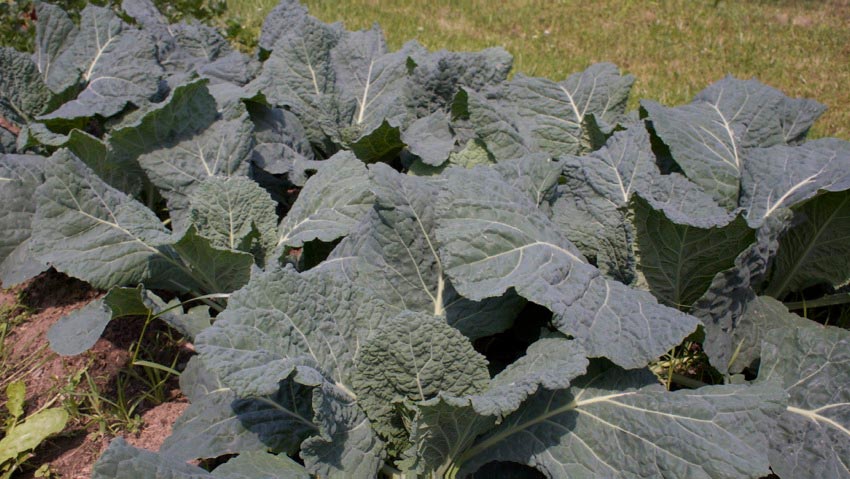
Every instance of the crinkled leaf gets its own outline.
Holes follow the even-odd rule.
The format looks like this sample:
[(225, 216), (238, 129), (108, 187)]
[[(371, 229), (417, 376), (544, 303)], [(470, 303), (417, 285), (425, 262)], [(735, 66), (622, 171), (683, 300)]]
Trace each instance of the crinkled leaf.
[[(267, 192), (254, 182), (246, 177), (212, 177), (200, 183), (193, 193), (190, 200), (190, 220), (196, 227), (200, 235), (208, 239), (214, 247), (251, 252), (263, 258), (276, 244), (277, 217), (275, 209), (276, 205)], [(256, 230), (260, 235), (259, 241), (248, 244), (249, 248), (244, 249), (246, 239)]]
[[(280, 382), (276, 392), (270, 395), (241, 397), (231, 405), (243, 426), (258, 436), (267, 447), (276, 452), (284, 451), (288, 454), (295, 454), (303, 440), (320, 431), (312, 415), (313, 409), (312, 403), (314, 386), (312, 377), (306, 386), (299, 382), (299, 372)], [(316, 373), (312, 368), (304, 368), (310, 377)]]
[(130, 446), (121, 438), (116, 438), (94, 466), (92, 479), (266, 479), (270, 478), (281, 479), (308, 479), (309, 476), (302, 466), (285, 456), (270, 454), (264, 451), (247, 452), (232, 459), (210, 472), (165, 454), (159, 454)]
[(306, 468), (318, 477), (333, 479), (370, 479), (375, 477), (383, 465), (385, 456), (384, 444), (376, 434), (365, 414), (348, 392), (342, 390), (327, 382), (324, 382), (313, 390), (314, 421), (320, 426), (320, 434), (304, 441), (301, 452)]
[(329, 275), (315, 273), (299, 274), (291, 269), (273, 269), (268, 272), (254, 275), (248, 285), (230, 296), (228, 307), (217, 319), (214, 325), (196, 338), (196, 346), (207, 364), (221, 375), (222, 381), (241, 395), (256, 394), (267, 394), (277, 391), (278, 382), (286, 378), (296, 365), (305, 363), (304, 357), (318, 364), (325, 373), (339, 384), (348, 384), (353, 365), (360, 351), (358, 346), (374, 333), (388, 313), (380, 300), (359, 290), (339, 282)]
[(479, 414), (494, 416), (501, 418), (507, 416), (518, 409), (525, 400), (536, 393), (541, 387), (551, 391), (567, 388), (574, 379), (584, 374), (589, 364), (584, 349), (579, 346), (576, 341), (559, 338), (542, 338), (531, 345), (524, 355), (493, 378), (487, 390), (471, 397), (472, 405)]
[(365, 134), (349, 145), (352, 152), (362, 161), (366, 163), (385, 162), (390, 162), (399, 154), (406, 145), (402, 142), (400, 128), (391, 125), (385, 120), (372, 130)]
[(214, 458), (222, 455), (261, 450), (265, 447), (257, 435), (246, 428), (234, 411), (233, 404), (237, 397), (234, 392), (222, 384), (217, 374), (205, 366), (198, 356), (191, 358), (180, 377), (180, 389), (191, 400), (191, 406), (173, 423), (171, 435), (166, 438), (160, 449), (161, 454), (183, 461), (205, 458)]
[(604, 274), (626, 284), (632, 284), (636, 277), (636, 260), (633, 250), (634, 233), (632, 224), (627, 218), (627, 211), (593, 189), (581, 169), (576, 167), (575, 161), (580, 161), (579, 157), (564, 157), (564, 184), (557, 187), (557, 197), (552, 207), (552, 220), (564, 236), (593, 264)]
[(586, 156), (566, 158), (565, 170), (570, 169), (570, 175), (583, 178), (591, 185), (595, 192), (619, 207), (627, 206), (634, 192), (646, 192), (654, 177), (659, 175), (658, 169), (655, 165), (655, 157), (651, 149), (649, 134), (642, 128), (631, 128), (627, 130), (615, 133), (603, 148)]
[(170, 214), (177, 230), (185, 225), (188, 219), (189, 198), (200, 183), (209, 178), (217, 176), (239, 176), (247, 173), (252, 144), (251, 136), (252, 126), (248, 115), (244, 114), (238, 119), (216, 121), (207, 128), (190, 136), (184, 136), (174, 144), (169, 144), (140, 156), (138, 160), (152, 181), (159, 189), (168, 202)]
[(408, 73), (407, 61), (413, 45), (406, 45), (396, 52), (388, 53), (383, 33), (376, 24), (369, 30), (345, 33), (331, 53), (337, 86), (338, 104), (335, 108), (339, 111), (341, 127), (352, 126), (364, 131), (374, 130), (384, 122), (396, 124), (402, 121), (407, 114), (403, 89)]
[(484, 95), (468, 89), (461, 89), (456, 97), (452, 106), (453, 116), (468, 118), (477, 136), (486, 146), (497, 162), (521, 157), (532, 151), (518, 123), (520, 119), (494, 101), (487, 99)]
[(717, 369), (731, 373), (738, 373), (749, 367), (756, 365), (761, 353), (763, 340), (769, 332), (775, 329), (789, 328), (794, 326), (794, 317), (781, 302), (767, 296), (758, 296), (747, 302), (734, 327), (720, 334), (714, 327), (707, 328), (707, 337), (703, 346), (713, 364), (723, 365)]
[(135, 158), (116, 153), (104, 142), (93, 136), (75, 128), (69, 133), (67, 141), (64, 145), (96, 173), (102, 179), (119, 190), (131, 195), (136, 196), (141, 191), (144, 184), (149, 181)]
[(195, 227), (191, 226), (177, 242), (172, 245), (175, 252), (179, 255), (191, 277), (202, 286), (203, 291), (214, 293), (228, 293), (240, 288), (248, 282), (254, 262), (253, 256), (247, 253), (213, 246), (209, 240), (198, 235)]
[(280, 224), (278, 230), (278, 245), (301, 247), (305, 242), (317, 239), (325, 242), (329, 242), (346, 235), (354, 228), (359, 220), (372, 207), (373, 197), (369, 190), (369, 178), (365, 166), (350, 153), (342, 152), (324, 162), (321, 170), (307, 181), (296, 202)]
[(356, 371), (351, 380), (358, 398), (358, 405), (366, 411), (374, 426), (390, 443), (391, 449), (405, 450), (406, 433), (395, 410), (394, 404), (405, 400), (422, 401), (435, 397), (442, 392), (457, 397), (484, 391), (490, 382), (486, 359), (474, 350), (470, 341), (443, 321), (421, 313), (403, 313), (390, 321), (384, 322), (380, 331), (366, 342), (356, 364)]
[(554, 190), (559, 181), (563, 167), (560, 161), (542, 153), (535, 153), (513, 160), (504, 161), (495, 165), (494, 169), (502, 175), (506, 182), (527, 194), (529, 199), (539, 206), (554, 198)]
[(810, 129), (813, 124), (826, 110), (826, 106), (816, 101), (807, 99), (786, 99), (783, 105), (783, 113), (780, 118), (784, 135), (784, 143), (791, 145), (803, 144)]
[(769, 331), (764, 337), (758, 381), (767, 384), (778, 383), (789, 395), (788, 406), (774, 423), (770, 436), (770, 462), (774, 472), (784, 478), (850, 478), (850, 387), (850, 333), (843, 329), (822, 326), (811, 321), (787, 313), (792, 324)]
[(265, 479), (269, 478), (284, 479), (309, 479), (309, 475), (303, 466), (284, 455), (275, 455), (260, 451), (255, 451), (241, 454), (215, 469), (212, 475), (218, 479)]
[(465, 168), (472, 168), (479, 165), (491, 165), (496, 163), (493, 158), (487, 150), (483, 142), (479, 140), (469, 140), (462, 150), (450, 153), (448, 160), (442, 165), (437, 167), (433, 167), (426, 164), (420, 159), (416, 159), (410, 166), (409, 173), (418, 176), (431, 176), (439, 174), (448, 167), (455, 166)]
[(597, 119), (609, 123), (616, 122), (625, 111), (626, 104), (634, 79), (633, 75), (621, 75), (616, 66), (609, 63), (598, 63), (557, 83), (544, 78), (533, 78), (519, 75), (507, 84), (506, 99), (529, 124), (528, 128), (541, 150), (557, 155), (583, 153), (584, 121), (590, 113)]
[(540, 391), (496, 429), (481, 438), (460, 457), (461, 473), (472, 472), (488, 462), (495, 460), (516, 462), (534, 467), (549, 477), (593, 478), (600, 477), (633, 478), (658, 477), (722, 478), (759, 478), (769, 473), (767, 458), (765, 426), (784, 403), (782, 391), (771, 385), (708, 386), (697, 390), (665, 391), (646, 370), (625, 371), (596, 364), (588, 374), (576, 380), (568, 390)]
[(259, 41), (259, 47), (264, 50), (269, 51), (273, 49), (278, 39), (289, 32), (298, 31), (306, 21), (308, 17), (306, 8), (299, 2), (295, 0), (282, 0), (278, 4), (265, 18), (261, 31)]
[(7, 47), (1, 47), (0, 52), (0, 68), (3, 72), (0, 82), (0, 114), (7, 121), (20, 127), (31, 121), (47, 109), (53, 94), (47, 87), (41, 77), (37, 67), (30, 56)]
[(434, 398), (417, 404), (411, 423), (410, 439), (411, 447), (404, 451), (404, 459), (399, 465), (405, 471), (412, 471), (419, 475), (431, 475), (435, 477), (443, 477), (462, 453), (473, 443), (476, 437), (495, 426), (496, 418), (479, 414), (472, 406), (469, 397), (462, 398), (441, 394)]
[(480, 91), (488, 86), (498, 84), (506, 80), (513, 64), (513, 57), (501, 47), (484, 49), (478, 52), (450, 52), (445, 50), (429, 53), (419, 46), (419, 51), (411, 51), (412, 69), (411, 78), (406, 87), (409, 108), (418, 119), (450, 105), (461, 87), (466, 87), (474, 91)]
[[(753, 332), (752, 321), (758, 318), (745, 314), (751, 306), (762, 308), (752, 301), (757, 297), (755, 291), (767, 270), (770, 258), (776, 253), (779, 238), (788, 222), (772, 217), (762, 228), (756, 231), (756, 241), (737, 256), (732, 267), (717, 274), (706, 292), (691, 308), (691, 313), (702, 321), (705, 333), (704, 348), (713, 366), (722, 372), (739, 373), (758, 355), (758, 332)], [(741, 357), (733, 362), (736, 353)]]
[[(557, 233), (558, 228), (520, 191), (507, 184), (494, 172), (479, 168), (473, 170), (453, 170), (447, 181), (447, 193), (436, 236), (443, 246), (441, 254), (447, 275), (462, 295), (474, 300), (500, 295), (509, 288), (514, 287), (518, 294), (553, 311), (554, 323), (559, 330), (577, 338), (591, 357), (605, 356), (626, 367), (641, 367), (678, 343), (696, 328), (696, 319), (661, 305), (648, 293), (631, 289), (618, 282), (605, 279), (597, 269), (588, 264), (572, 244)], [(646, 338), (635, 342), (635, 337)]]
[(326, 147), (326, 134), (322, 126), (323, 121), (327, 121), (336, 91), (335, 73), (331, 57), (331, 51), (338, 43), (343, 33), (338, 25), (327, 25), (310, 16), (297, 20), (297, 26), (287, 30), (276, 39), (270, 56), (263, 65), (263, 70), (252, 84), (252, 88), (262, 92), (273, 106), (287, 106), (300, 119), (311, 142)]

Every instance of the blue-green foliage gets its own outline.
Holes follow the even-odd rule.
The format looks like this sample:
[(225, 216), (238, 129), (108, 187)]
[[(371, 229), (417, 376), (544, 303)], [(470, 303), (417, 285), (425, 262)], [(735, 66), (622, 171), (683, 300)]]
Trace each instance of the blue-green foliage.
[[(254, 57), (235, 51), (216, 30), (196, 23), (170, 23), (149, 0), (126, 0), (118, 13), (88, 5), (76, 22), (58, 7), (39, 3), (33, 56), (6, 47), (0, 55), (0, 149), (0, 279), (9, 287), (52, 267), (110, 292), (103, 299), (62, 320), (49, 337), (55, 349), (68, 355), (88, 349), (107, 322), (130, 315), (155, 314), (193, 339), (198, 351), (180, 380), (192, 403), (159, 454), (139, 451), (117, 440), (95, 467), (94, 478), (477, 477), (505, 460), (504, 477), (618, 477), (760, 478), (773, 471), (788, 477), (846, 477), (850, 433), (850, 332), (798, 317), (779, 302), (797, 294), (813, 300), (850, 283), (850, 143), (835, 138), (806, 142), (806, 133), (825, 107), (811, 100), (793, 99), (755, 80), (721, 79), (688, 104), (669, 108), (644, 99), (638, 112), (625, 111), (633, 77), (602, 63), (560, 81), (517, 75), (508, 80), (512, 57), (499, 47), (478, 52), (431, 52), (415, 42), (389, 52), (379, 27), (356, 32), (312, 18), (295, 0), (285, 0), (268, 16)], [(725, 383), (672, 393), (659, 385), (647, 366), (686, 340), (698, 340)], [(187, 462), (237, 455), (210, 472)], [(730, 381), (743, 371), (756, 381)], [(158, 296), (165, 290), (178, 297), (169, 303)]]

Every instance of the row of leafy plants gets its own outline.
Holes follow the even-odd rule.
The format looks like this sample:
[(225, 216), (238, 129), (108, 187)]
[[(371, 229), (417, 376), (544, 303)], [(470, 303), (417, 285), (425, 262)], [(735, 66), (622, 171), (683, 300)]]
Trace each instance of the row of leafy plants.
[[(430, 52), (414, 41), (390, 53), (379, 28), (353, 32), (312, 18), (298, 2), (284, 0), (265, 20), (255, 56), (234, 51), (217, 30), (197, 23), (170, 23), (149, 0), (124, 0), (122, 14), (88, 5), (77, 24), (59, 7), (38, 3), (34, 55), (2, 48), (0, 196), (0, 279), (9, 287), (52, 267), (108, 292), (103, 297), (61, 320), (49, 333), (52, 348), (69, 356), (89, 349), (109, 322), (136, 315), (159, 317), (192, 340), (197, 351), (179, 379), (191, 404), (157, 454), (115, 440), (95, 467), (93, 478), (644, 477), (759, 478), (772, 472), (783, 478), (850, 477), (850, 332), (795, 315), (781, 302), (841, 303), (850, 271), (850, 143), (836, 139), (805, 140), (824, 105), (791, 97), (753, 80), (724, 78), (697, 95), (692, 103), (672, 108), (644, 99), (639, 111), (625, 112), (633, 77), (603, 63), (559, 81), (517, 75), (510, 79), (511, 55), (497, 48), (476, 52)], [(669, 392), (648, 367), (683, 342), (701, 344), (719, 380)]]

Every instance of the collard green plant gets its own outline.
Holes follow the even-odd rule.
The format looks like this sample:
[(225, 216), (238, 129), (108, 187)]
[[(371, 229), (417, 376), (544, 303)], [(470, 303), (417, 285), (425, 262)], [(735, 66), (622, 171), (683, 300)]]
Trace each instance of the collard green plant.
[[(0, 106), (4, 125), (0, 193), (9, 207), (0, 218), (0, 274), (5, 285), (21, 282), (51, 266), (108, 292), (100, 299), (61, 320), (49, 335), (54, 350), (76, 355), (92, 345), (108, 322), (132, 315), (155, 315), (193, 340), (198, 353), (182, 373), (181, 387), (192, 403), (157, 454), (115, 441), (94, 469), (95, 479), (142, 477), (452, 478), (483, 477), (751, 478), (846, 477), (850, 434), (847, 331), (798, 317), (781, 302), (829, 295), (846, 287), (850, 143), (836, 139), (806, 140), (806, 133), (825, 107), (811, 100), (793, 99), (755, 80), (721, 79), (684, 106), (668, 107), (644, 99), (638, 112), (625, 111), (633, 77), (601, 63), (559, 81), (515, 75), (510, 81), (511, 55), (497, 48), (476, 52), (431, 52), (414, 42), (389, 52), (379, 28), (356, 32), (312, 18), (298, 2), (285, 0), (268, 16), (254, 57), (233, 51), (215, 30), (198, 24), (169, 24), (148, 0), (125, 0), (122, 15), (88, 6), (77, 25), (57, 7), (42, 3), (36, 56), (3, 49)], [(694, 389), (667, 391), (650, 371), (650, 364), (685, 341), (700, 343), (721, 380)], [(189, 462), (235, 456), (209, 471)]]

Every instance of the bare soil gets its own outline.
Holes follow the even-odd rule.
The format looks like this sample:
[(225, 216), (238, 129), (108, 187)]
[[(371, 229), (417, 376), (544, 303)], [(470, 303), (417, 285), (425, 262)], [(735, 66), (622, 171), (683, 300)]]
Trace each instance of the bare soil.
[[(166, 401), (159, 404), (146, 400), (140, 402), (132, 415), (139, 417), (130, 422), (117, 420), (113, 409), (102, 402), (102, 412), (95, 411), (86, 397), (92, 393), (88, 378), (92, 381), (98, 398), (116, 402), (119, 386), (127, 397), (136, 398), (146, 391), (146, 385), (135, 380), (128, 374), (131, 357), (130, 348), (141, 336), (145, 318), (122, 319), (112, 322), (91, 350), (78, 356), (62, 357), (50, 350), (46, 334), (50, 327), (66, 314), (84, 306), (105, 293), (93, 289), (85, 283), (51, 270), (15, 288), (0, 291), (0, 310), (18, 305), (17, 312), (24, 313), (26, 319), (13, 327), (5, 342), (4, 376), (0, 378), (0, 393), (12, 380), (23, 379), (27, 386), (26, 413), (30, 414), (49, 402), (54, 407), (71, 404), (78, 408), (62, 434), (47, 441), (35, 451), (26, 468), (12, 477), (29, 479), (38, 467), (48, 464), (53, 475), (65, 479), (81, 479), (90, 477), (93, 465), (116, 434), (123, 436), (133, 446), (156, 451), (171, 432), (171, 426), (189, 404), (179, 391), (176, 378), (170, 379), (165, 388)], [(158, 341), (154, 346), (162, 350), (152, 352), (149, 345), (145, 345), (150, 360), (168, 364), (176, 355), (187, 355), (180, 342)], [(148, 338), (166, 329), (164, 325), (152, 324), (144, 336)], [(0, 394), (0, 408), (5, 408), (5, 394)]]

